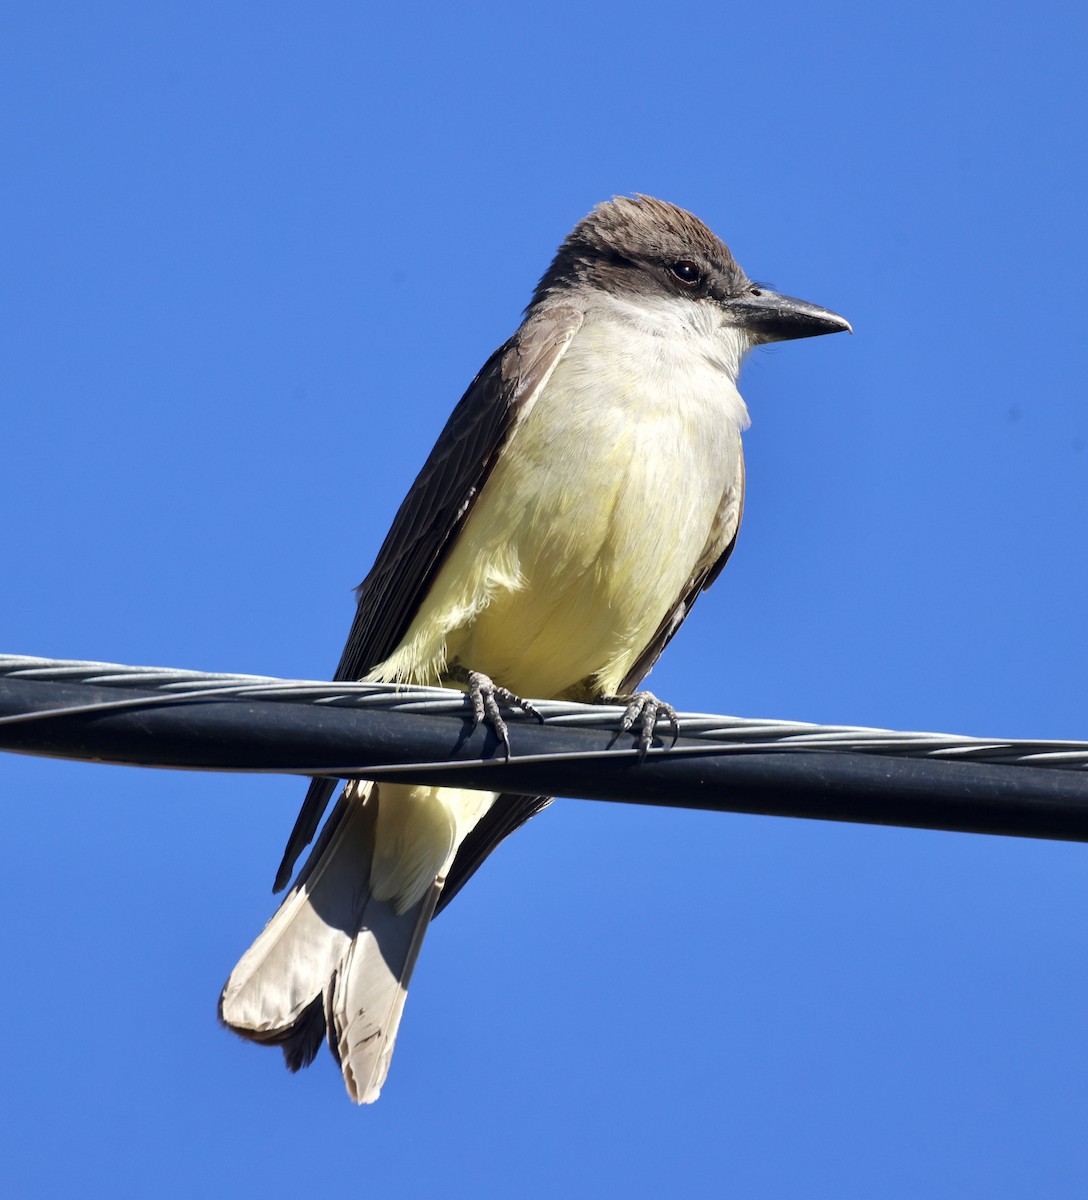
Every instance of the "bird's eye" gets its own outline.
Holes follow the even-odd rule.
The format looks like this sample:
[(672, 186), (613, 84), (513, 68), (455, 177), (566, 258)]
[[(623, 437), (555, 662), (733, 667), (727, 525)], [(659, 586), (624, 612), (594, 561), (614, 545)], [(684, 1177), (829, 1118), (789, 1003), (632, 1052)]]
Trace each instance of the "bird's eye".
[(749, 289), (749, 294), (754, 297), (760, 297), (764, 294), (760, 288), (754, 286)]
[(682, 260), (669, 265), (669, 270), (675, 278), (686, 285), (691, 286), (700, 283), (702, 279), (702, 273), (696, 263), (686, 260)]

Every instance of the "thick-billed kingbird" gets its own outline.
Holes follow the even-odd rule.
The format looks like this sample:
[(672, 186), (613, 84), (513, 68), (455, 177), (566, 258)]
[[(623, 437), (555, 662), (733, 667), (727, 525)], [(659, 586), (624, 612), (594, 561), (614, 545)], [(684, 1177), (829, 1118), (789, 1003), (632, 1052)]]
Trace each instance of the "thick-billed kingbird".
[[(496, 715), (496, 695), (588, 700), (637, 694), (631, 712), (647, 740), (659, 705), (636, 687), (732, 553), (742, 513), (745, 477), (740, 436), (750, 420), (736, 384), (742, 361), (753, 345), (849, 330), (841, 316), (751, 282), (724, 244), (699, 219), (669, 203), (638, 195), (601, 204), (574, 227), (541, 280), (518, 330), (486, 363), (450, 416), (358, 592), (358, 609), (335, 679), (433, 684), (468, 683), (477, 708)], [(389, 783), (349, 782), (290, 893), (228, 980), (219, 1005), (223, 1022), (249, 1039), (280, 1045), (292, 1071), (311, 1062), (326, 1035), (354, 1101), (374, 1101), (385, 1079), (411, 973), (430, 920), (503, 838), (547, 804), (548, 799)], [(288, 845), (276, 887), (284, 886), (335, 790), (334, 780), (314, 779)]]

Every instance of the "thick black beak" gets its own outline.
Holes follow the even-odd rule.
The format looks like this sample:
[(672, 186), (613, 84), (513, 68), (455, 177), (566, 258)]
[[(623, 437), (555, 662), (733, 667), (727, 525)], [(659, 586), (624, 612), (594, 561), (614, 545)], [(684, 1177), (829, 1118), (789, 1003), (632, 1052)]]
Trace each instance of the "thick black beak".
[(723, 306), (733, 317), (737, 325), (749, 331), (755, 342), (771, 342), (796, 339), (844, 331), (852, 332), (852, 327), (845, 319), (833, 312), (799, 299), (779, 294), (765, 288), (753, 286), (746, 292), (725, 302)]

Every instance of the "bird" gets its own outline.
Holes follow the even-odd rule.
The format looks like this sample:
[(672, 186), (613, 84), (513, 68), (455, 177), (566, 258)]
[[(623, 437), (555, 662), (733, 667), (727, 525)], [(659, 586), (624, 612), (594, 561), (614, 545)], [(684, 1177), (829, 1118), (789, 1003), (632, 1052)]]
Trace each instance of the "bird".
[[(759, 344), (853, 330), (842, 316), (753, 282), (707, 225), (681, 207), (637, 193), (598, 204), (565, 238), (532, 295), (516, 333), (490, 356), (452, 412), (357, 593), (357, 610), (335, 679), (460, 686), (509, 750), (509, 736), (498, 706), (538, 698), (625, 703), (624, 722), (646, 747), (658, 717), (676, 714), (639, 685), (705, 589), (715, 581), (733, 551), (744, 505), (743, 433), (750, 419), (736, 383), (746, 354)], [(551, 802), (544, 796), (517, 796), (446, 787), (348, 781), (286, 899), (231, 974), (220, 997), (219, 1016), (228, 1028), (255, 1042), (280, 1046), (292, 1072), (311, 1063), (327, 1039), (352, 1101), (376, 1101), (386, 1079), (411, 975), (430, 922), (502, 840)], [(336, 780), (313, 779), (288, 844), (274, 890), (285, 887), (336, 790)]]

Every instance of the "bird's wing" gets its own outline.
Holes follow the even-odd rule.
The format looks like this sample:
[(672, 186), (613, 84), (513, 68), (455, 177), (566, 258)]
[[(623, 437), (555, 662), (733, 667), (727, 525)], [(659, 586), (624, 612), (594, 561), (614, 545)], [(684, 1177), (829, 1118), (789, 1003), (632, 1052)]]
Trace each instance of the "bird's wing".
[(435, 910), (435, 916), (443, 910), (502, 841), (550, 804), (553, 799), (549, 796), (531, 796), (504, 793), (497, 796), (495, 802), (459, 846)]
[[(367, 577), (357, 590), (358, 608), (334, 679), (355, 682), (392, 654), (403, 637), (509, 437), (532, 406), (584, 319), (580, 309), (559, 305), (537, 313), (487, 361), (454, 410), (401, 507)], [(301, 851), (311, 841), (338, 781), (316, 777), (311, 783), (274, 883), (277, 892), (287, 885)]]
[[(733, 551), (743, 511), (744, 489), (744, 470), (743, 453), (739, 448), (738, 472), (733, 486), (726, 491), (708, 541), (684, 589), (621, 684), (622, 693), (632, 692), (653, 666), (690, 611), (699, 595), (715, 581)], [(549, 797), (501, 794), (458, 849), (435, 912), (442, 911), (498, 844), (550, 803)]]

